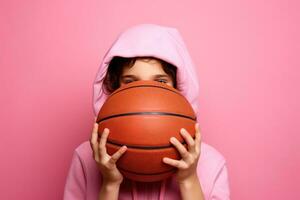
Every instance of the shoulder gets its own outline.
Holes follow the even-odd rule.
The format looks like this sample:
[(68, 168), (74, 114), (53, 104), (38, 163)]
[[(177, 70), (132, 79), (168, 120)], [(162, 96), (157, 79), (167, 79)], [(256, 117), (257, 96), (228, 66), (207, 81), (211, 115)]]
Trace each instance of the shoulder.
[(83, 158), (91, 155), (92, 151), (90, 144), (90, 142), (88, 141), (84, 141), (75, 148), (75, 152), (79, 157), (83, 157)]
[[(84, 141), (76, 147), (73, 153), (73, 157), (66, 184), (65, 195), (65, 199), (74, 199), (75, 195), (81, 195), (80, 199), (96, 199), (98, 195), (101, 182), (101, 175), (96, 163), (93, 157), (93, 152), (89, 141)], [(86, 195), (89, 197), (84, 197)]]
[(216, 149), (210, 145), (207, 144), (203, 142), (201, 144), (201, 151), (200, 156), (197, 167), (197, 174), (201, 181), (201, 184), (204, 190), (209, 191), (214, 187), (214, 184), (218, 178), (218, 177), (222, 172), (224, 167), (226, 163), (226, 161), (223, 155)]
[(93, 157), (93, 152), (90, 143), (90, 141), (84, 141), (75, 148), (74, 153), (74, 157), (77, 157), (78, 159), (81, 163), (85, 171), (95, 170), (97, 167), (96, 163)]
[(75, 153), (81, 161), (83, 163), (86, 165), (90, 164), (91, 163), (95, 163), (93, 156), (93, 152), (90, 144), (90, 141), (85, 141), (83, 142), (76, 147), (74, 151), (74, 155)]
[(200, 161), (204, 163), (209, 164), (214, 166), (220, 164), (225, 163), (225, 159), (224, 157), (217, 149), (206, 143), (202, 142), (201, 145), (201, 150)]

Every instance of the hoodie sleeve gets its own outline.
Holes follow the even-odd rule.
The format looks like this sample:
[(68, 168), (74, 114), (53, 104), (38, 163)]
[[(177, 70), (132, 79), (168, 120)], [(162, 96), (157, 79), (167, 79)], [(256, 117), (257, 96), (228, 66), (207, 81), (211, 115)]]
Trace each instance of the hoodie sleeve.
[(227, 169), (226, 162), (223, 162), (223, 163), (217, 172), (217, 174), (214, 182), (213, 187), (211, 191), (211, 194), (209, 199), (214, 200), (230, 200), (230, 194), (228, 178), (228, 174)]
[(68, 174), (65, 185), (64, 192), (64, 200), (85, 200), (86, 198), (86, 182), (85, 169), (83, 163), (80, 158), (78, 154), (75, 149)]

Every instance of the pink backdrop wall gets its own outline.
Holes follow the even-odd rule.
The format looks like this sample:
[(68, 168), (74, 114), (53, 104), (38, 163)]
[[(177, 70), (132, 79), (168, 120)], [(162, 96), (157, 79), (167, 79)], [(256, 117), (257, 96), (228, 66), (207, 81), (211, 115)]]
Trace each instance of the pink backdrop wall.
[(300, 199), (299, 187), (300, 151), (299, 100), (299, 5), (298, 1), (254, 0), (240, 1), (236, 0), (224, 1), (137, 1), (57, 1), (11, 0), (0, 2), (1, 37), (0, 46), (1, 127), (0, 142), (0, 199), (37, 199), (50, 200), (62, 198), (64, 184), (73, 151), (78, 144), (89, 139), (93, 121), (92, 102), (92, 85), (96, 71), (105, 52), (120, 31), (136, 23), (155, 23), (177, 27), (181, 33), (199, 70), (201, 82), (200, 117), (203, 140), (217, 148), (227, 159), (229, 170), (232, 199), (243, 200), (266, 199)]

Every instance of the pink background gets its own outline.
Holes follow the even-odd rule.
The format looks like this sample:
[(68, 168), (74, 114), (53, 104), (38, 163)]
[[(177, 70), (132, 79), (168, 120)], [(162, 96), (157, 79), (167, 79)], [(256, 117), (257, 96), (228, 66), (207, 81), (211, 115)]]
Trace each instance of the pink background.
[(53, 200), (62, 198), (63, 190), (73, 151), (80, 143), (89, 139), (93, 121), (92, 100), (92, 85), (97, 69), (104, 54), (118, 34), (127, 27), (139, 23), (154, 23), (178, 27), (199, 70), (201, 88), (200, 109), (203, 141), (214, 146), (226, 157), (229, 170), (232, 199), (241, 200), (268, 199), (300, 199), (299, 184), (300, 155), (299, 146), (300, 142), (299, 69), (299, 1), (254, 0), (240, 1), (236, 0), (224, 1), (138, 1), (58, 1), (10, 0), (0, 2), (1, 29), (0, 36), (0, 73), (1, 105), (0, 120), (1, 124), (0, 147), (1, 164), (0, 177), (0, 199), (34, 199)]

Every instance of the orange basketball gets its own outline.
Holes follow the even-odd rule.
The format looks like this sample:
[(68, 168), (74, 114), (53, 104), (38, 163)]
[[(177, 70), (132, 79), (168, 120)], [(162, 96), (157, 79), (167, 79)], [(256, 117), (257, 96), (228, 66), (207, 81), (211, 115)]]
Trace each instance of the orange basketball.
[(123, 86), (114, 91), (107, 99), (99, 112), (97, 119), (99, 138), (105, 128), (109, 128), (110, 132), (106, 144), (107, 152), (110, 156), (117, 151), (121, 146), (125, 145), (128, 147), (126, 151), (118, 161), (117, 166), (121, 173), (127, 178), (137, 181), (147, 182), (158, 181), (167, 178), (177, 171), (175, 168), (162, 162), (163, 157), (168, 157), (180, 160), (181, 156), (178, 151), (169, 141), (171, 137), (175, 137), (186, 146), (185, 140), (180, 134), (180, 129), (184, 128), (194, 137), (195, 131), (194, 126), (196, 122), (196, 116), (190, 104), (184, 96), (177, 90), (172, 87), (160, 82), (152, 81), (134, 81)]

